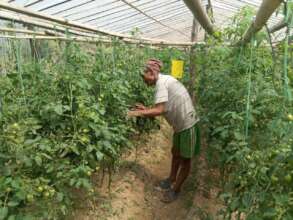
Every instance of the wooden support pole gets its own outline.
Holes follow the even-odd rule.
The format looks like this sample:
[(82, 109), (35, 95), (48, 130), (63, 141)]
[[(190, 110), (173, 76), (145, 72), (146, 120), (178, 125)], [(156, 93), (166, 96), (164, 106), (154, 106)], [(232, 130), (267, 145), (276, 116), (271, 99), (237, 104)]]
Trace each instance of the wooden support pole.
[[(53, 40), (72, 41), (90, 43), (96, 43), (100, 42), (105, 43), (110, 43), (110, 45), (113, 41), (111, 39), (95, 38), (78, 37), (70, 36), (72, 37), (54, 36), (47, 36), (27, 35), (19, 36), (7, 35), (0, 35), (0, 38), (9, 39), (19, 39), (19, 40), (23, 39), (27, 39), (46, 40)], [(189, 48), (189, 47), (194, 44), (189, 45), (183, 44), (179, 42), (175, 42), (172, 44), (166, 44), (163, 42), (153, 43), (149, 43), (131, 40), (126, 40), (126, 39), (122, 41), (128, 44), (146, 45), (155, 46), (161, 47), (160, 46), (164, 47), (172, 46), (185, 48)]]
[[(29, 40), (31, 52), (31, 55), (33, 59), (33, 60), (37, 61), (39, 56), (38, 55), (38, 48), (36, 40), (30, 39)], [(31, 25), (27, 25), (28, 30), (34, 31), (34, 27)]]
[(23, 29), (6, 28), (4, 28), (6, 27), (2, 28), (1, 26), (0, 31), (0, 32), (9, 33), (16, 33), (29, 34), (42, 36), (43, 34), (43, 36), (48, 35), (44, 32), (38, 31), (34, 31)]
[(94, 43), (101, 42), (106, 43), (110, 43), (113, 41), (109, 40), (108, 41), (104, 40), (92, 39), (80, 37), (69, 37), (51, 36), (47, 36), (29, 35), (24, 35), (20, 36), (20, 35), (15, 36), (11, 35), (0, 35), (0, 38), (7, 39), (14, 39), (23, 40), (28, 39), (45, 40), (54, 40), (71, 41), (81, 42)]
[(238, 45), (244, 44), (248, 43), (253, 36), (254, 35), (259, 31), (261, 30), (275, 10), (278, 8), (282, 1), (283, 0), (263, 0), (261, 5), (258, 11), (255, 19), (251, 24), (244, 34), (242, 38), (237, 44)]
[(191, 35), (191, 42), (195, 42), (197, 37), (199, 26), (199, 25), (198, 21), (194, 18), (193, 17), (193, 21)]
[(189, 9), (190, 9), (194, 16), (200, 24), (206, 31), (208, 34), (212, 35), (214, 32), (215, 31), (213, 26), (208, 16), (205, 12), (201, 5), (201, 1), (199, 0), (184, 0), (185, 3)]

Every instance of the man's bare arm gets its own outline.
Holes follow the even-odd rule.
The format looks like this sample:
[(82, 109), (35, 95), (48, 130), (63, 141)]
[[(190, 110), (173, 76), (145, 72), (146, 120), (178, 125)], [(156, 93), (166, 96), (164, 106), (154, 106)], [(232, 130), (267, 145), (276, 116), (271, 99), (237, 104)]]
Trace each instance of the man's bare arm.
[(141, 110), (137, 110), (128, 112), (128, 116), (131, 117), (140, 117), (138, 116), (145, 117), (155, 117), (161, 115), (165, 112), (165, 103), (158, 103), (160, 104), (156, 104), (155, 107)]

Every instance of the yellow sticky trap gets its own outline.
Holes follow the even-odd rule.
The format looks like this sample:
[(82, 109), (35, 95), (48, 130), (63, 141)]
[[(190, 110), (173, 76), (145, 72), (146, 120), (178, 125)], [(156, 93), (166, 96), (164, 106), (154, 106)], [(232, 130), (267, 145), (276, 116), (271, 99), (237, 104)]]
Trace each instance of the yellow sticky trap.
[(171, 75), (176, 78), (180, 78), (179, 79), (183, 77), (183, 66), (184, 62), (181, 60), (172, 60), (172, 62)]

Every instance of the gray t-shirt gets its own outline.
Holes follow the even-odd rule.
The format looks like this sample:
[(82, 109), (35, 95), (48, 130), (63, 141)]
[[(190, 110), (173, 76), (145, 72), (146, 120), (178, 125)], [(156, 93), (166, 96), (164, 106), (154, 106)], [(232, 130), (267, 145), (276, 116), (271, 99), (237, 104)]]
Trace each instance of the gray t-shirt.
[(161, 103), (165, 103), (165, 112), (164, 116), (168, 122), (173, 128), (175, 132), (179, 132), (189, 128), (199, 121), (199, 118), (193, 106), (192, 101), (188, 92), (181, 82), (180, 82), (173, 77), (168, 75), (159, 74), (158, 80), (157, 80), (155, 88), (155, 104)]

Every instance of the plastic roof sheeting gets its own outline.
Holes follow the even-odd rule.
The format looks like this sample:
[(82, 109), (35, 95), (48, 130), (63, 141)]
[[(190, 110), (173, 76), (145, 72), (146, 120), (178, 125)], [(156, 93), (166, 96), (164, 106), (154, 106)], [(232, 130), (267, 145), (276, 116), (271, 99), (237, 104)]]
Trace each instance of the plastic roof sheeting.
[[(5, 1), (16, 6), (21, 6), (35, 11), (39, 11), (46, 14), (63, 18), (105, 30), (127, 34), (134, 31), (140, 36), (151, 38), (159, 38), (163, 40), (174, 41), (190, 41), (193, 16), (182, 0), (11, 0)], [(222, 27), (228, 24), (230, 18), (244, 6), (249, 5), (253, 7), (257, 10), (262, 1), (260, 0), (211, 0), (216, 27)], [(277, 23), (282, 19), (282, 15), (273, 14), (269, 21), (269, 26)], [(205, 8), (209, 1), (204, 0), (201, 5)], [(202, 40), (204, 35), (200, 32), (198, 40)]]

